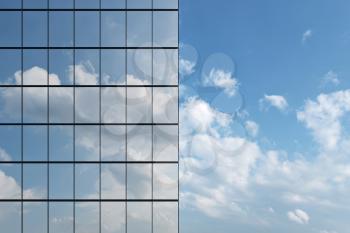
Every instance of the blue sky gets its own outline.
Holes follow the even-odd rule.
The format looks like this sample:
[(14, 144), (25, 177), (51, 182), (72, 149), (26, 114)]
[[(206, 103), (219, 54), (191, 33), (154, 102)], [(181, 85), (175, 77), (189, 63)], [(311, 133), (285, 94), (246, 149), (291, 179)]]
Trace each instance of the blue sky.
[[(349, 1), (332, 1), (242, 0), (220, 1), (182, 1), (180, 16), (180, 40), (182, 47), (180, 54), (182, 61), (182, 97), (183, 128), (192, 127), (191, 132), (183, 136), (186, 145), (182, 149), (184, 176), (182, 182), (183, 197), (182, 232), (236, 232), (253, 233), (296, 232), (339, 233), (346, 232), (346, 217), (349, 213), (346, 197), (349, 193), (347, 176), (345, 171), (350, 161), (348, 155), (349, 128), (347, 119), (349, 108), (349, 78), (350, 18), (348, 11), (350, 5)], [(244, 140), (243, 149), (234, 151), (238, 138)], [(228, 113), (229, 123), (223, 123), (219, 113)], [(235, 95), (225, 93), (229, 88), (237, 90)], [(195, 169), (204, 164), (212, 169)], [(211, 119), (199, 116), (214, 114)], [(220, 164), (220, 160), (234, 165)], [(240, 165), (238, 172), (235, 163)], [(237, 112), (237, 105), (242, 107)]]

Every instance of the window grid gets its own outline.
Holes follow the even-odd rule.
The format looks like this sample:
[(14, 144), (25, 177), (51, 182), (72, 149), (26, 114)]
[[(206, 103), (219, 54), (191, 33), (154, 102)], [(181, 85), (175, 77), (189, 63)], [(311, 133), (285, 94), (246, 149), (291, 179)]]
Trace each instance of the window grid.
[[(10, 122), (8, 123), (0, 122), (0, 126), (20, 126), (21, 130), (21, 161), (0, 161), (0, 165), (5, 164), (20, 164), (21, 168), (21, 199), (1, 199), (0, 203), (5, 202), (21, 202), (21, 233), (26, 232), (24, 225), (24, 203), (38, 203), (43, 204), (46, 209), (46, 231), (50, 233), (50, 209), (51, 203), (72, 203), (73, 213), (73, 233), (77, 232), (77, 212), (76, 208), (79, 203), (98, 203), (98, 228), (99, 233), (103, 232), (102, 225), (102, 203), (115, 202), (120, 202), (125, 203), (125, 232), (128, 232), (128, 203), (151, 203), (151, 232), (154, 232), (154, 203), (177, 203), (177, 223), (178, 227), (175, 232), (179, 232), (179, 144), (179, 129), (178, 125), (179, 115), (179, 111), (177, 111), (177, 122), (165, 123), (154, 122), (154, 87), (172, 87), (176, 88), (179, 95), (178, 85), (154, 85), (154, 50), (165, 49), (178, 51), (178, 44), (174, 47), (168, 47), (154, 46), (154, 12), (176, 12), (179, 19), (178, 9), (155, 9), (153, 2), (151, 8), (139, 9), (129, 9), (127, 1), (125, 1), (125, 8), (120, 9), (118, 8), (102, 9), (101, 0), (99, 0), (99, 9), (92, 8), (86, 9), (80, 8), (76, 8), (76, 0), (73, 1), (73, 8), (69, 9), (50, 9), (50, 0), (46, 0), (46, 8), (24, 8), (24, 2), (27, 0), (21, 0), (21, 9), (0, 9), (0, 12), (6, 11), (21, 12), (21, 42), (20, 46), (14, 46), (4, 47), (0, 46), (0, 50), (14, 50), (16, 49), (21, 51), (21, 62), (20, 83), (16, 85), (0, 83), (0, 88), (11, 88), (20, 87), (21, 92), (20, 115), (21, 113), (20, 122)], [(128, 74), (128, 50), (146, 49), (150, 49), (152, 54), (151, 63), (151, 84), (146, 84), (134, 85), (128, 84), (128, 78), (125, 76), (125, 84), (118, 84), (102, 85), (101, 58), (101, 51), (110, 49), (125, 50), (125, 74)], [(111, 47), (103, 46), (101, 42), (101, 13), (107, 11), (125, 12), (125, 47)], [(101, 105), (102, 88), (111, 88), (114, 87), (120, 87), (125, 89), (125, 123), (103, 123)], [(71, 123), (52, 123), (50, 120), (50, 90), (54, 87), (72, 87), (73, 91), (73, 119)], [(173, 161), (154, 161), (154, 126), (167, 126), (169, 125), (177, 126), (177, 160)], [(50, 13), (58, 11), (68, 11), (73, 13), (73, 46), (58, 47), (50, 46)], [(119, 161), (103, 161), (101, 149), (102, 147), (102, 126), (125, 126), (125, 160)], [(151, 46), (127, 46), (128, 36), (127, 32), (128, 12), (151, 12)], [(73, 161), (52, 161), (50, 157), (50, 126), (72, 126), (73, 130)], [(154, 199), (154, 164), (172, 164), (177, 165), (177, 199), (168, 198)], [(99, 22), (99, 36), (98, 46), (84, 47), (76, 46), (76, 12), (83, 12), (85, 11), (98, 12)], [(151, 92), (151, 107), (152, 113), (150, 122), (140, 122), (136, 123), (128, 122), (128, 88), (150, 88)], [(128, 198), (128, 165), (135, 164), (149, 164), (151, 167), (151, 198), (132, 199)], [(60, 50), (71, 49), (73, 53), (73, 84), (69, 85), (65, 84), (59, 85), (51, 84), (50, 63), (50, 50)], [(125, 167), (125, 185), (124, 183), (125, 198), (107, 199), (102, 198), (102, 164), (123, 164)], [(98, 50), (98, 84), (94, 85), (77, 85), (76, 70), (76, 49)], [(139, 126), (150, 126), (151, 130), (151, 161), (132, 161), (128, 159), (128, 139), (129, 130)], [(40, 85), (24, 85), (24, 51), (29, 50), (44, 50), (46, 53), (46, 64), (48, 72), (46, 72), (46, 84)], [(73, 166), (73, 191), (72, 198), (59, 199), (50, 197), (50, 167), (58, 164), (69, 164)], [(46, 160), (36, 161), (24, 160), (24, 128), (27, 126), (46, 126)], [(88, 161), (81, 161), (76, 159), (76, 147), (77, 143), (76, 136), (76, 126), (98, 126), (98, 160)], [(24, 29), (24, 12), (46, 12), (46, 46), (24, 46), (24, 41), (23, 37)], [(95, 87), (98, 89), (98, 122), (77, 122), (76, 105), (76, 87), (82, 88)], [(85, 165), (88, 164), (94, 164), (98, 165), (98, 198), (81, 199), (76, 197), (76, 165)], [(46, 198), (36, 198), (38, 199), (27, 198), (24, 189), (24, 166), (31, 164), (41, 164), (46, 165), (47, 172), (46, 183)], [(24, 120), (25, 111), (24, 98), (24, 90), (31, 87), (46, 89), (46, 122), (28, 122)], [(179, 27), (177, 34), (179, 37)], [(177, 106), (179, 109), (179, 104), (177, 101)]]

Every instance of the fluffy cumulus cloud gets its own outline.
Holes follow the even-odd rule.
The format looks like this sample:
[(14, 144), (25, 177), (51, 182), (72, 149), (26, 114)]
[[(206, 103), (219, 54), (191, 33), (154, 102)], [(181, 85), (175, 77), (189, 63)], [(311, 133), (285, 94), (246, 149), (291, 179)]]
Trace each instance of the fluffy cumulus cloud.
[(297, 112), (297, 118), (300, 122), (304, 123), (307, 128), (310, 129), (314, 138), (320, 145), (323, 149), (328, 150), (333, 150), (337, 148), (342, 137), (342, 119), (346, 113), (350, 112), (350, 90), (345, 90), (343, 91), (339, 91), (327, 94), (320, 94), (315, 101), (313, 100), (307, 100), (304, 107)]
[(0, 199), (13, 199), (20, 198), (21, 196), (21, 190), (20, 186), (14, 178), (8, 175), (4, 172), (1, 169), (0, 171), (0, 188), (1, 186), (0, 193)]
[(259, 126), (256, 122), (249, 120), (245, 122), (245, 127), (248, 132), (251, 136), (256, 137), (258, 134), (259, 130)]
[(236, 93), (238, 89), (239, 84), (237, 79), (233, 76), (232, 72), (227, 72), (223, 70), (214, 68), (212, 68), (209, 73), (203, 77), (203, 84), (206, 86), (212, 86), (217, 87), (223, 89), (225, 93), (229, 96), (234, 96)]
[(181, 58), (179, 61), (179, 71), (182, 76), (186, 76), (190, 75), (195, 72), (195, 65), (197, 65), (193, 62), (189, 60)]
[(0, 161), (11, 161), (11, 157), (4, 149), (0, 147)]
[(297, 222), (295, 223), (302, 224), (308, 224), (310, 219), (309, 215), (304, 211), (300, 209), (296, 209), (296, 210), (287, 212), (287, 215), (290, 221)]
[(281, 111), (285, 111), (287, 109), (288, 105), (288, 103), (284, 96), (278, 95), (264, 95), (264, 97), (259, 100), (259, 102), (261, 109), (267, 110), (268, 108), (273, 107), (274, 107)]

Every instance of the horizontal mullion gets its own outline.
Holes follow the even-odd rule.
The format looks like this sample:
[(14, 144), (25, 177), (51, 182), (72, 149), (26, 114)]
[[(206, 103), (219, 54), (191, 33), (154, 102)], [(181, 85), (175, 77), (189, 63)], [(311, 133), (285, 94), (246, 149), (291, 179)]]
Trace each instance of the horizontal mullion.
[(13, 88), (24, 87), (22, 88), (31, 87), (40, 87), (44, 88), (51, 87), (72, 87), (76, 88), (85, 87), (95, 87), (99, 88), (108, 87), (125, 87), (129, 88), (138, 87), (156, 87), (154, 88), (161, 87), (180, 87), (177, 85), (0, 85), (0, 88)]
[(40, 50), (48, 50), (46, 49), (52, 50), (56, 50), (63, 49), (61, 50), (67, 49), (65, 50), (72, 49), (87, 49), (85, 50), (92, 49), (100, 49), (102, 50), (107, 49), (105, 50), (112, 49), (121, 49), (119, 50), (135, 49), (178, 49), (178, 46), (162, 47), (156, 46), (158, 47), (150, 46), (139, 46), (141, 47), (133, 46), (110, 46), (106, 47), (100, 46), (83, 46), (79, 47), (69, 46), (42, 46), (23, 46), (25, 47), (17, 46), (10, 46), (6, 47), (2, 46), (1, 45), (0, 50), (12, 50), (10, 49), (16, 50), (20, 50), (22, 49), (27, 50), (31, 50), (35, 49)]
[(177, 164), (180, 162), (178, 161), (0, 161), (0, 164)]
[(27, 126), (33, 126), (38, 125), (38, 126), (42, 125), (55, 126), (64, 126), (66, 125), (71, 126), (76, 125), (74, 126), (87, 125), (95, 125), (99, 126), (99, 125), (103, 126), (114, 125), (122, 125), (128, 126), (143, 125), (147, 126), (148, 125), (152, 126), (153, 124), (154, 126), (161, 125), (178, 125), (178, 123), (0, 123), (0, 127), (2, 125), (8, 125), (12, 126), (13, 125), (17, 125), (22, 126), (20, 125)]
[(129, 11), (174, 11), (176, 12), (180, 10), (176, 9), (166, 9), (162, 8), (158, 9), (146, 8), (137, 8), (139, 9), (133, 8), (129, 9), (123, 8), (22, 8), (24, 9), (18, 8), (11, 8), (7, 9), (3, 8), (0, 8), (0, 11), (16, 11), (14, 12), (21, 11), (67, 11), (113, 11), (122, 11), (120, 12)]
[(178, 199), (0, 199), (0, 202), (178, 202)]

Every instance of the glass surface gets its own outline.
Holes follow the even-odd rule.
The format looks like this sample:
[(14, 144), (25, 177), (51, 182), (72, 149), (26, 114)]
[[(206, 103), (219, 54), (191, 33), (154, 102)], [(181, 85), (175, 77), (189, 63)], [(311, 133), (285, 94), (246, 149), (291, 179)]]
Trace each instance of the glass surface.
[(46, 87), (26, 87), (24, 88), (23, 89), (23, 119), (24, 123), (47, 123), (48, 121), (47, 111), (48, 105), (47, 106), (48, 101), (47, 92), (48, 91)]
[(24, 164), (23, 167), (23, 198), (26, 199), (46, 199), (47, 197), (47, 189), (48, 189), (47, 185), (48, 181), (47, 168), (48, 164)]
[(75, 84), (80, 85), (95, 85), (99, 84), (99, 68), (100, 70), (99, 61), (99, 51), (95, 49), (78, 49), (75, 53), (75, 61), (74, 74)]
[(157, 50), (153, 50), (153, 73), (154, 75), (153, 80), (153, 84), (156, 85), (177, 85), (178, 83), (178, 50), (176, 49), (155, 49)]
[(50, 85), (69, 85), (73, 84), (73, 50), (65, 49), (56, 49), (54, 50), (50, 50), (49, 53), (49, 61)]
[(103, 161), (124, 161), (126, 156), (126, 138), (125, 134), (126, 132), (126, 128), (125, 126), (117, 125), (103, 125), (105, 126), (101, 126), (101, 158)]
[(104, 199), (125, 199), (125, 187), (126, 189), (125, 182), (125, 164), (102, 164), (101, 171), (101, 198)]
[[(48, 83), (47, 62), (47, 50), (38, 50), (31, 49), (27, 50), (23, 50), (23, 68), (24, 69), (23, 76), (23, 85), (47, 85)], [(55, 79), (57, 79), (57, 77), (50, 76), (50, 78)], [(18, 74), (18, 79), (20, 76), (20, 74)]]
[(21, 159), (21, 126), (0, 125), (0, 130), (0, 161), (20, 161)]
[(50, 87), (49, 90), (49, 119), (50, 123), (69, 123), (73, 122), (73, 88), (69, 87)]
[(20, 85), (21, 83), (21, 50), (11, 49), (1, 49), (0, 52), (0, 85)]
[(126, 112), (125, 103), (126, 103), (125, 96), (125, 88), (123, 87), (107, 87), (101, 89), (101, 119), (102, 123), (125, 123), (125, 110)]
[(119, 49), (102, 49), (101, 52), (101, 79), (102, 85), (117, 85), (115, 84), (121, 85), (125, 84), (126, 75), (125, 60), (125, 50)]
[(6, 88), (7, 87), (1, 87), (0, 90), (0, 122), (5, 123), (20, 123), (21, 121), (21, 88), (10, 87)]
[(101, 227), (102, 225), (101, 232), (104, 233), (125, 233), (126, 230), (125, 203), (121, 202), (102, 202), (101, 205)]
[(72, 202), (68, 203), (56, 202), (50, 202), (49, 213), (50, 218), (49, 221), (49, 229), (50, 233), (73, 233), (73, 223), (74, 225), (73, 216), (73, 204)]
[(49, 34), (50, 46), (58, 47), (60, 46), (64, 46), (68, 47), (73, 45), (73, 12), (59, 11), (51, 11), (49, 15), (49, 21), (50, 25), (49, 28)]
[(169, 125), (171, 126), (164, 125), (160, 125), (158, 126), (154, 126), (153, 133), (153, 144), (154, 142), (153, 149), (153, 159), (156, 161), (177, 161), (178, 159), (178, 126)]
[(100, 118), (99, 109), (99, 88), (91, 87), (81, 87), (79, 88), (75, 88), (75, 117), (76, 123), (99, 123)]
[(101, 0), (101, 8), (109, 9), (113, 8), (111, 9), (125, 9), (126, 5), (126, 0)]
[(0, 210), (1, 216), (0, 221), (1, 229), (6, 232), (17, 233), (21, 233), (21, 215), (19, 214), (21, 211), (21, 203), (19, 202), (1, 202), (0, 205)]
[(0, 14), (0, 31), (3, 32), (7, 32), (5, 33), (1, 33), (0, 38), (0, 46), (4, 47), (8, 47), (21, 46), (21, 12), (11, 12), (1, 11)]
[(178, 204), (173, 202), (155, 202), (153, 205), (153, 229), (154, 233), (178, 233)]
[(0, 0), (0, 8), (7, 9), (19, 9), (21, 8), (21, 4), (22, 0)]
[[(99, 16), (98, 12), (82, 11), (77, 11), (75, 14), (75, 46), (85, 47), (98, 46), (99, 46)], [(83, 2), (87, 2), (89, 1), (83, 0), (80, 1)], [(78, 7), (78, 5), (75, 6)]]
[[(152, 43), (152, 14), (153, 13), (149, 12), (135, 11), (137, 12), (128, 12), (127, 17), (127, 46), (133, 46), (137, 47), (142, 46), (150, 46)], [(129, 7), (129, 3), (128, 1), (128, 5)]]
[(79, 199), (98, 199), (99, 197), (99, 165), (97, 164), (76, 164), (75, 175), (75, 184), (76, 198)]
[(153, 0), (153, 7), (156, 9), (178, 9), (178, 1), (180, 0)]
[(152, 50), (148, 49), (129, 49), (128, 51), (127, 74), (127, 84), (130, 85), (151, 85), (152, 83)]
[(73, 159), (73, 126), (67, 125), (64, 125), (60, 126), (50, 126), (49, 132), (50, 138), (49, 136), (50, 153), (49, 155), (50, 161), (72, 161)]
[(99, 161), (99, 134), (100, 128), (99, 126), (89, 125), (77, 125), (75, 128), (75, 157), (76, 161)]
[(125, 14), (124, 12), (114, 11), (106, 11), (101, 13), (101, 43), (102, 47), (121, 47), (125, 46), (125, 36), (126, 38), (125, 31)]
[(148, 9), (152, 8), (152, 0), (127, 0), (127, 7), (130, 9)]
[(128, 233), (151, 233), (152, 231), (152, 209), (151, 202), (131, 202), (127, 203), (127, 229)]
[(127, 122), (130, 123), (150, 123), (152, 120), (152, 107), (151, 103), (152, 99), (152, 89), (148, 87), (128, 87), (127, 90)]
[(23, 126), (23, 159), (26, 161), (46, 161), (47, 159), (48, 154), (47, 147), (47, 127), (49, 126), (41, 126), (37, 125), (35, 126), (25, 125), (27, 126)]
[(163, 47), (177, 47), (178, 45), (178, 13), (176, 12), (165, 12), (161, 11), (163, 12), (154, 12), (153, 25), (153, 34), (154, 46)]
[(153, 197), (156, 199), (177, 199), (178, 197), (178, 165), (176, 164), (154, 164), (153, 171)]
[(75, 218), (75, 232), (78, 233), (95, 233), (99, 232), (99, 203), (97, 202), (76, 202), (75, 205), (75, 209), (76, 213)]
[(21, 165), (19, 164), (0, 164), (0, 170), (1, 184), (2, 184), (0, 192), (0, 198), (3, 199), (20, 199), (21, 197)]
[(49, 0), (49, 7), (52, 9), (71, 9), (73, 8), (73, 4), (74, 0)]
[(75, 0), (75, 4), (76, 8), (78, 8), (79, 10), (79, 8), (83, 9), (88, 8), (98, 9), (99, 7), (99, 1), (101, 0)]
[(27, 202), (23, 203), (23, 233), (47, 233), (47, 203), (45, 202)]
[(148, 161), (152, 160), (152, 126), (128, 126), (127, 139), (127, 146), (128, 160), (131, 161)]
[(157, 87), (153, 89), (153, 112), (154, 122), (157, 123), (177, 123), (178, 121), (178, 88), (170, 87)]
[(47, 45), (47, 12), (33, 11), (26, 11), (24, 12), (23, 13), (23, 42), (24, 46), (35, 47), (46, 47)]
[(151, 164), (127, 164), (127, 198), (130, 199), (150, 199), (152, 195), (152, 168)]
[(73, 181), (74, 175), (73, 168), (73, 164), (50, 164), (49, 171), (49, 190), (50, 198), (57, 199), (72, 199), (73, 197)]
[(23, 0), (23, 6), (24, 8), (35, 9), (43, 9), (47, 8), (48, 1), (46, 0)]

